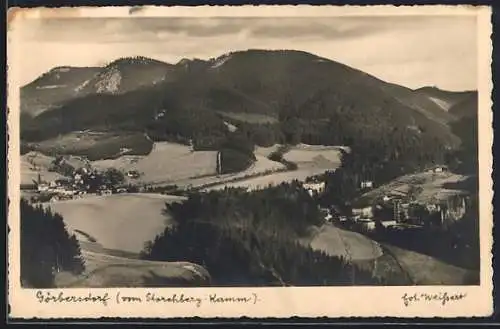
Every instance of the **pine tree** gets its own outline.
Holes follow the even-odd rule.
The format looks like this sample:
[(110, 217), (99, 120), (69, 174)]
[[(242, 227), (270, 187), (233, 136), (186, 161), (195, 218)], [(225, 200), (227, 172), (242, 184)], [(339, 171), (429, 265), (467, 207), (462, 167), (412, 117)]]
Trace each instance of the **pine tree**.
[(81, 257), (80, 248), (77, 240), (74, 235), (70, 236), (67, 231), (61, 216), (44, 209), (40, 206), (36, 207), (31, 206), (26, 200), (22, 199), (20, 204), (21, 210), (21, 278), (22, 284), (35, 288), (48, 288), (54, 286), (54, 274), (58, 271), (68, 271), (78, 274), (83, 272), (85, 268), (84, 263)]

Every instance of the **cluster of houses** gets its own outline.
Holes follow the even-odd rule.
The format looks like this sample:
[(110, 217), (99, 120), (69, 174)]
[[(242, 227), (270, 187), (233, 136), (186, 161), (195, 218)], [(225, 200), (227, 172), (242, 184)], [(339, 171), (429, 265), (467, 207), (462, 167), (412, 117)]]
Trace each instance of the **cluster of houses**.
[[(361, 199), (353, 203), (342, 209), (336, 206), (331, 207), (323, 210), (325, 214), (325, 218), (328, 222), (351, 223), (355, 223), (370, 231), (376, 228), (377, 223), (387, 228), (402, 229), (425, 226), (445, 228), (447, 224), (461, 219), (465, 214), (468, 205), (469, 197), (466, 193), (454, 192), (454, 194), (438, 199), (437, 198), (424, 201), (420, 200), (418, 201), (413, 198), (409, 190), (401, 191), (397, 189), (393, 189), (380, 197), (369, 201)], [(322, 193), (325, 187), (324, 182), (315, 182), (303, 185), (311, 194), (316, 193)], [(447, 167), (439, 165), (426, 169), (426, 173), (441, 173), (448, 170)], [(373, 181), (362, 181), (359, 186), (361, 190), (373, 189)]]
[(402, 229), (421, 227), (425, 226), (442, 228), (451, 222), (459, 220), (464, 216), (467, 208), (468, 200), (468, 195), (458, 194), (445, 200), (436, 200), (435, 202), (423, 203), (405, 200), (399, 196), (387, 195), (380, 199), (370, 204), (353, 204), (342, 210), (337, 207), (333, 207), (325, 209), (325, 218), (328, 222), (351, 223), (355, 223), (369, 231), (376, 229), (377, 222), (385, 228)]
[(49, 201), (56, 201), (80, 198), (87, 194), (108, 195), (115, 193), (123, 193), (127, 192), (127, 189), (122, 187), (113, 186), (104, 178), (104, 174), (93, 168), (83, 167), (73, 171), (70, 177), (58, 179), (50, 182), (43, 182), (39, 176), (35, 185), (39, 194), (49, 198)]

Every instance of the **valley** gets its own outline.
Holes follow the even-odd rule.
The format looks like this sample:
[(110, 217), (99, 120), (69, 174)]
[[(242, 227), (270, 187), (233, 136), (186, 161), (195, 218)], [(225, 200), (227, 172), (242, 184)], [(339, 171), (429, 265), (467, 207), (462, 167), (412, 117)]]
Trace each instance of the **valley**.
[[(468, 123), (477, 111), (477, 92), (450, 92), (430, 87), (412, 89), (388, 83), (343, 64), (300, 51), (247, 50), (230, 53), (214, 59), (169, 64), (143, 57), (119, 59), (101, 67), (77, 68), (55, 68), (21, 89), (21, 195), (61, 216), (69, 232), (78, 238), (87, 270), (79, 276), (61, 273), (55, 278), (59, 287), (207, 285), (212, 278), (215, 285), (244, 285), (240, 277), (255, 279), (258, 285), (371, 284), (402, 285), (467, 284), (476, 282), (476, 270), (443, 261), (450, 246), (439, 245), (443, 252), (422, 248), (419, 240), (412, 247), (394, 243), (396, 236), (411, 236), (409, 227), (416, 227), (439, 240), (440, 234), (426, 230), (441, 215), (438, 231), (457, 230), (445, 236), (455, 248), (471, 249), (472, 242), (455, 242), (454, 236), (468, 236), (459, 224), (462, 217), (469, 216), (469, 201), (478, 191), (457, 187), (475, 175), (469, 167), (460, 166), (472, 153), (469, 132), (455, 126)], [(400, 222), (399, 204), (388, 202), (395, 198), (403, 198), (402, 205), (438, 209), (436, 213), (405, 214), (409, 221)], [(462, 198), (457, 210), (450, 208), (450, 198)], [(383, 202), (390, 204), (382, 215), (371, 213), (380, 210)], [(444, 216), (455, 216), (454, 221), (445, 225)], [(47, 194), (39, 203), (35, 198)]]

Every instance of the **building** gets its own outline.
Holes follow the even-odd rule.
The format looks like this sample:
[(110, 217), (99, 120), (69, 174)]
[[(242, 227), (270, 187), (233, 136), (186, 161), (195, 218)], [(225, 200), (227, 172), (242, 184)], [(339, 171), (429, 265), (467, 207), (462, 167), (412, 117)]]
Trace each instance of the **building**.
[(323, 193), (325, 189), (325, 182), (321, 182), (317, 183), (304, 183), (303, 186), (309, 193), (312, 196), (315, 192), (319, 194)]
[(364, 228), (370, 231), (374, 230), (376, 226), (376, 222), (369, 218), (361, 218), (357, 220), (357, 223), (361, 225)]
[(103, 195), (111, 195), (112, 193), (113, 192), (109, 189), (101, 189), (103, 190), (99, 190), (98, 193), (98, 194)]
[(373, 188), (373, 182), (371, 181), (362, 181), (360, 185), (360, 186), (362, 189), (369, 188)]
[(382, 199), (382, 201), (386, 203), (392, 200), (393, 198), (393, 196), (388, 195), (384, 195)]
[(129, 171), (126, 173), (127, 177), (132, 178), (137, 178), (139, 177), (139, 173), (137, 171), (133, 170), (131, 171)]
[(49, 185), (47, 184), (38, 184), (37, 189), (40, 192), (44, 192), (49, 190)]
[(441, 173), (447, 171), (448, 171), (448, 167), (444, 165), (436, 165), (432, 167), (431, 167), (426, 170), (429, 173)]
[(329, 213), (323, 218), (328, 222), (331, 222), (333, 220), (333, 216)]
[(352, 214), (354, 217), (358, 216), (364, 218), (373, 218), (374, 214), (373, 213), (373, 208), (370, 204), (370, 206), (361, 207), (353, 208), (352, 210)]
[(339, 217), (339, 221), (342, 222), (346, 222), (348, 220), (347, 216), (342, 216), (344, 215), (340, 216)]
[(381, 220), (380, 222), (382, 226), (386, 228), (395, 226), (399, 225), (397, 224), (399, 223), (394, 220)]

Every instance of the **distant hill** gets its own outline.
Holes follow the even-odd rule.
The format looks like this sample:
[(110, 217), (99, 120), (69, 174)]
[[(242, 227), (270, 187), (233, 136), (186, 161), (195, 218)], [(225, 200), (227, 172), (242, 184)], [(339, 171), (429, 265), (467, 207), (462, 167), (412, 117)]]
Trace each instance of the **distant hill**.
[(69, 100), (85, 95), (80, 87), (87, 81), (93, 78), (101, 69), (97, 67), (87, 67), (83, 68), (77, 67), (56, 67), (20, 89), (21, 98), (21, 113), (30, 116), (35, 116), (53, 108)]
[(172, 65), (143, 57), (123, 58), (112, 62), (104, 67), (58, 67), (51, 70), (27, 85), (21, 88), (21, 111), (30, 116), (35, 116), (62, 105), (67, 101), (93, 94), (120, 94), (159, 83), (165, 79)]
[(168, 79), (168, 74), (174, 66), (169, 64), (159, 61), (143, 57), (136, 57), (134, 58), (125, 58), (119, 59), (107, 65), (92, 79), (81, 86), (83, 91), (90, 94), (121, 94), (138, 89), (154, 85)]
[(443, 90), (436, 87), (427, 86), (415, 90), (415, 93), (427, 96), (431, 100), (440, 106), (443, 110), (448, 111), (457, 104), (462, 102), (473, 97), (477, 97), (477, 91), (467, 91), (455, 92)]
[(477, 92), (470, 94), (462, 99), (456, 103), (450, 108), (449, 113), (453, 114), (456, 118), (472, 117), (477, 116), (478, 108), (478, 96)]
[(238, 125), (246, 124), (245, 130), (251, 135), (259, 125), (259, 132), (269, 138), (268, 144), (305, 142), (310, 144), (347, 145), (356, 139), (379, 141), (388, 133), (396, 130), (410, 138), (424, 139), (451, 147), (458, 145), (460, 140), (449, 128), (449, 123), (456, 119), (453, 111), (446, 111), (429, 97), (427, 89), (414, 91), (404, 87), (388, 83), (346, 65), (302, 51), (289, 51), (250, 50), (230, 53), (207, 60), (185, 59), (173, 65), (144, 58), (120, 59), (100, 69), (92, 68), (93, 75), (80, 73), (73, 85), (79, 84), (81, 93), (73, 97), (52, 98), (51, 111), (33, 111), (31, 94), (23, 93), (21, 102), (26, 113), (34, 112), (41, 113), (31, 120), (24, 120), (22, 126), (22, 138), (31, 141), (40, 141), (77, 130), (145, 131), (158, 140), (169, 138), (199, 140), (209, 144), (228, 133), (225, 121)]

